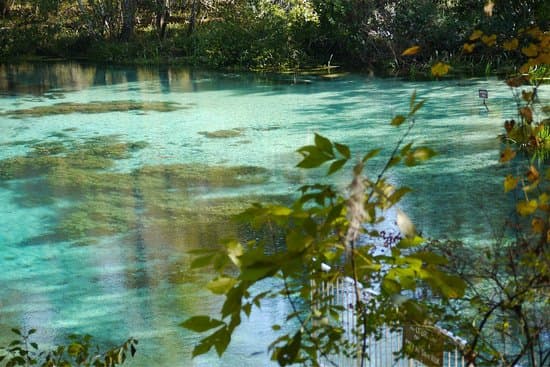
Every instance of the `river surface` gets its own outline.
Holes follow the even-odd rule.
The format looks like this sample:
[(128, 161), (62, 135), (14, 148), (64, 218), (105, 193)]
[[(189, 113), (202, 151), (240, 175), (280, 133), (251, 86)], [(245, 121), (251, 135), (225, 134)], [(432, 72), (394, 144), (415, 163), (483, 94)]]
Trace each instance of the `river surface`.
[[(412, 92), (427, 102), (418, 113), (409, 140), (432, 147), (439, 154), (425, 165), (390, 171), (389, 181), (415, 189), (400, 205), (426, 237), (462, 239), (472, 242), (487, 240), (502, 228), (499, 220), (512, 209), (502, 189), (503, 169), (498, 161), (503, 120), (516, 117), (511, 91), (501, 80), (489, 79), (413, 82), (348, 74), (337, 77), (230, 74), (175, 68), (118, 68), (70, 63), (44, 64), (0, 65), (0, 345), (11, 339), (10, 327), (38, 328), (37, 341), (46, 345), (62, 341), (69, 333), (92, 334), (100, 344), (115, 344), (132, 335), (141, 342), (131, 366), (270, 366), (266, 348), (274, 335), (269, 325), (282, 322), (290, 306), (283, 300), (271, 300), (242, 325), (222, 359), (212, 354), (191, 360), (191, 351), (198, 338), (177, 325), (189, 316), (215, 311), (222, 301), (202, 290), (209, 275), (191, 272), (189, 250), (215, 246), (221, 237), (244, 234), (227, 218), (256, 200), (289, 201), (299, 186), (308, 183), (316, 174), (297, 171), (298, 147), (312, 143), (314, 132), (349, 145), (357, 155), (380, 146), (384, 151), (367, 170), (375, 177), (404, 131), (390, 126), (392, 116), (407, 113)], [(395, 232), (394, 213), (390, 212), (383, 229)], [(478, 96), (479, 89), (488, 89), (487, 110)], [(349, 177), (334, 178), (344, 188)]]

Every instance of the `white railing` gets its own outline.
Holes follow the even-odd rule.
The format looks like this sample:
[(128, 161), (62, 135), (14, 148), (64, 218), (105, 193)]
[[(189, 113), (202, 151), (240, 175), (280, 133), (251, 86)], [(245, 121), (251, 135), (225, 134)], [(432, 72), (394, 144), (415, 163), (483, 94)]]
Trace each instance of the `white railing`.
[[(403, 328), (393, 329), (382, 327), (378, 332), (378, 337), (369, 336), (366, 342), (366, 349), (368, 356), (363, 367), (465, 367), (465, 361), (461, 351), (462, 341), (454, 337), (447, 331), (440, 329), (432, 329), (431, 333), (444, 340), (448, 347), (441, 353), (432, 353), (417, 349), (415, 350), (417, 357), (396, 359), (396, 355), (401, 351), (405, 340), (414, 344), (414, 340), (421, 332), (419, 328), (411, 327), (404, 330)], [(332, 305), (338, 305), (343, 307), (339, 314), (338, 322), (344, 331), (344, 338), (353, 345), (360, 345), (355, 330), (357, 326), (355, 309), (356, 301), (356, 286), (364, 302), (378, 293), (374, 290), (366, 288), (360, 284), (356, 285), (354, 280), (348, 277), (340, 277), (333, 281), (324, 281), (318, 284), (312, 282), (312, 292), (316, 292), (316, 299), (326, 300)], [(322, 366), (355, 367), (360, 367), (360, 360), (340, 353), (339, 355), (332, 355), (327, 358), (331, 360), (321, 361)], [(327, 271), (331, 269), (328, 265), (322, 264), (322, 270)]]

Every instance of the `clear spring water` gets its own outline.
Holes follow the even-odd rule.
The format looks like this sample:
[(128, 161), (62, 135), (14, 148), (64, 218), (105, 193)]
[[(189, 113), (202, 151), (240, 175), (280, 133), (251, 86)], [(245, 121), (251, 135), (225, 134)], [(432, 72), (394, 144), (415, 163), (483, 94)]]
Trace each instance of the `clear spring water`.
[[(205, 210), (200, 200), (292, 195), (298, 186), (307, 182), (308, 176), (294, 169), (299, 157), (294, 150), (313, 141), (314, 131), (350, 146), (358, 155), (376, 147), (384, 148), (383, 155), (368, 168), (375, 176), (403, 131), (389, 126), (392, 116), (408, 111), (409, 99), (414, 89), (427, 104), (418, 113), (410, 139), (433, 148), (440, 154), (425, 165), (409, 169), (397, 168), (388, 174), (393, 183), (410, 186), (416, 191), (400, 203), (426, 237), (486, 241), (500, 225), (496, 219), (510, 210), (502, 190), (503, 169), (498, 163), (500, 143), (496, 136), (501, 132), (503, 121), (516, 115), (511, 93), (502, 81), (487, 79), (420, 82), (370, 78), (352, 74), (332, 79), (204, 72), (173, 68), (115, 68), (67, 63), (32, 65), (0, 65), (0, 160), (26, 155), (37, 143), (63, 141), (77, 142), (110, 135), (123, 142), (146, 141), (148, 146), (118, 160), (107, 170), (127, 175), (139, 167), (195, 162), (224, 166), (249, 165), (267, 168), (269, 178), (257, 184), (236, 186), (210, 185), (192, 187), (188, 210), (198, 214)], [(242, 326), (222, 359), (209, 355), (191, 360), (191, 350), (198, 338), (177, 325), (187, 317), (218, 308), (220, 300), (201, 290), (208, 275), (190, 273), (188, 249), (209, 246), (228, 228), (228, 224), (185, 225), (184, 229), (173, 228), (168, 211), (137, 210), (131, 226), (88, 233), (84, 241), (73, 234), (56, 235), (55, 230), (69, 209), (89, 196), (97, 203), (95, 193), (80, 192), (78, 196), (45, 190), (39, 176), (0, 182), (0, 342), (10, 340), (9, 327), (39, 328), (38, 340), (45, 344), (60, 342), (68, 333), (92, 333), (100, 343), (113, 344), (133, 335), (141, 342), (132, 366), (270, 366), (265, 347), (272, 338), (271, 323), (280, 322), (290, 306), (281, 300), (272, 300)], [(141, 111), (57, 114), (13, 117), (10, 112), (67, 102), (78, 103), (120, 101), (175, 102), (187, 108), (169, 112)], [(238, 137), (210, 138), (203, 133), (238, 128)], [(480, 88), (489, 89), (488, 112), (477, 95)], [(155, 205), (171, 190), (147, 194)], [(389, 231), (395, 230), (391, 211), (386, 222)], [(117, 209), (135, 210), (122, 200)], [(84, 217), (98, 214), (79, 209)]]

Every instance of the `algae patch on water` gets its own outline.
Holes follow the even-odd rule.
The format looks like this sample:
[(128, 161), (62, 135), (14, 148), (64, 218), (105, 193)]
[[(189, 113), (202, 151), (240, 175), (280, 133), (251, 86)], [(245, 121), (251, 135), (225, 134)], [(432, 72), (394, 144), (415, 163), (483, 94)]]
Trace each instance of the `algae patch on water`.
[(188, 163), (144, 166), (130, 171), (117, 171), (115, 165), (116, 161), (129, 158), (136, 152), (147, 147), (147, 142), (123, 142), (116, 136), (104, 136), (80, 140), (50, 141), (32, 144), (26, 155), (0, 160), (0, 185), (13, 190), (18, 204), (23, 207), (36, 206), (52, 206), (55, 214), (51, 219), (51, 225), (44, 234), (30, 241), (36, 243), (68, 241), (90, 244), (104, 236), (123, 235), (144, 231), (155, 238), (164, 238), (175, 245), (183, 243), (200, 224), (217, 226), (250, 205), (254, 199), (232, 194), (231, 190), (245, 186), (265, 183), (270, 177), (270, 172), (263, 167), (210, 165), (199, 163)]
[(148, 144), (142, 141), (136, 142), (120, 142), (116, 136), (104, 136), (91, 138), (81, 141), (72, 140), (63, 142), (57, 141), (50, 141), (33, 144), (30, 151), (26, 155), (8, 158), (0, 161), (0, 180), (21, 179), (32, 178), (50, 173), (57, 169), (83, 169), (88, 170), (107, 169), (114, 165), (115, 160), (129, 158), (133, 152), (145, 148)]
[(11, 118), (40, 117), (56, 115), (63, 115), (76, 113), (89, 114), (136, 111), (145, 112), (151, 111), (158, 112), (170, 112), (190, 108), (190, 106), (181, 104), (174, 102), (152, 101), (146, 102), (130, 100), (121, 100), (117, 101), (94, 101), (82, 103), (72, 102), (65, 102), (42, 106), (37, 106), (30, 108), (12, 110), (0, 113), (0, 116), (6, 116)]

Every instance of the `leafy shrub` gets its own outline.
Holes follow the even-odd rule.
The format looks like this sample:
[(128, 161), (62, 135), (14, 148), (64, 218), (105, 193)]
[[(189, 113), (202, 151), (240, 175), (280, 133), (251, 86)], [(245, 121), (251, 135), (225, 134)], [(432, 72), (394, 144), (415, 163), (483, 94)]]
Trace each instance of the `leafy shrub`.
[(69, 343), (65, 345), (59, 345), (50, 350), (44, 350), (35, 342), (31, 341), (31, 336), (36, 333), (36, 329), (30, 329), (27, 333), (15, 328), (11, 331), (19, 337), (12, 341), (8, 346), (0, 347), (0, 366), (9, 367), (19, 366), (56, 367), (69, 367), (73, 366), (90, 367), (114, 367), (124, 364), (127, 359), (128, 354), (133, 357), (136, 352), (136, 346), (138, 343), (137, 339), (130, 338), (120, 345), (103, 352), (100, 351), (98, 346), (94, 346), (92, 342), (92, 336), (88, 335), (81, 336), (75, 335), (69, 336)]

